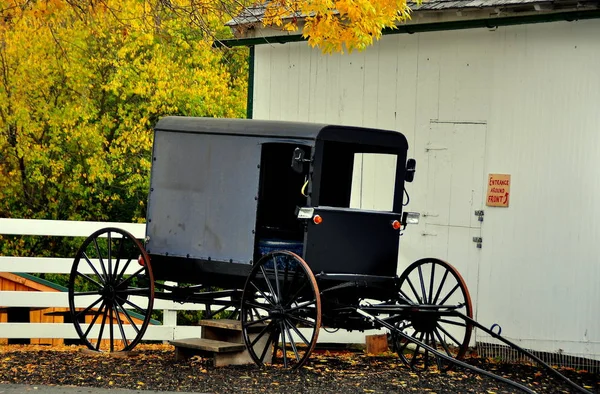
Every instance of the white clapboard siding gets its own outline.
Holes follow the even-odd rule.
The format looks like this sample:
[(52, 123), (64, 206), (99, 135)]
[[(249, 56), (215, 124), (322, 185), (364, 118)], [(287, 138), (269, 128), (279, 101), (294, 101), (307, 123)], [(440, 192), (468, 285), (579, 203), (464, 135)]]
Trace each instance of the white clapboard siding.
[[(327, 55), (302, 43), (256, 46), (253, 118), (262, 119), (307, 121), (395, 129), (405, 134), (409, 143), (409, 156), (417, 159), (415, 182), (406, 185), (411, 200), (406, 210), (421, 213), (424, 220), (408, 227), (401, 238), (398, 273), (420, 257), (440, 257), (459, 267), (473, 261), (471, 272), (463, 270), (473, 294), (477, 320), (486, 326), (501, 324), (503, 333), (525, 347), (535, 350), (600, 360), (600, 216), (598, 170), (600, 166), (600, 71), (600, 24), (597, 19), (516, 25), (489, 29), (470, 29), (384, 36), (364, 52)], [(478, 125), (480, 139), (463, 142), (464, 149), (479, 149), (478, 140), (485, 144), (483, 162), (472, 173), (492, 174), (510, 174), (512, 182), (509, 208), (476, 206), (463, 219), (475, 220), (474, 210), (485, 210), (479, 235), (484, 239), (480, 250), (473, 241), (473, 227), (456, 226), (445, 235), (428, 220), (441, 213), (430, 211), (432, 203), (448, 197), (432, 182), (431, 144), (435, 133), (458, 130), (451, 125)], [(368, 206), (379, 196), (376, 184), (353, 195), (352, 206)], [(487, 192), (486, 183), (482, 188), (463, 190), (455, 196), (472, 195), (471, 202)], [(454, 203), (463, 203), (465, 199), (448, 203), (447, 217), (459, 213)], [(479, 330), (475, 337), (481, 344), (495, 341)], [(279, 92), (285, 86), (285, 97)]]

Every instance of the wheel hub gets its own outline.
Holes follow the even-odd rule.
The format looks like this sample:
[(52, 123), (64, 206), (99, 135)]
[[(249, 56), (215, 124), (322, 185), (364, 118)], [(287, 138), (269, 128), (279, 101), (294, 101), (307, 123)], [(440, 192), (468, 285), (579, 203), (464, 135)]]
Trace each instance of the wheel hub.
[(439, 318), (438, 314), (422, 312), (418, 314), (413, 314), (410, 319), (412, 325), (416, 331), (423, 332), (433, 332), (437, 326)]
[(285, 317), (285, 311), (283, 307), (279, 306), (269, 311), (269, 317), (277, 319), (277, 318), (281, 318)]
[(108, 284), (102, 288), (101, 294), (105, 300), (114, 301), (115, 301), (117, 293), (115, 288), (110, 284)]

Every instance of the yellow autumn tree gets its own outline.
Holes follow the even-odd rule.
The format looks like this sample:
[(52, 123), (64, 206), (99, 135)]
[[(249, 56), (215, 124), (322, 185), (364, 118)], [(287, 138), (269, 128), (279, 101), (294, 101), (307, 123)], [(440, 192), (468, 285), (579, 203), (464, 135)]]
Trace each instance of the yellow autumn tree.
[[(152, 9), (146, 3), (135, 0), (89, 5), (58, 0), (30, 1), (0, 1), (0, 217), (131, 221), (143, 220), (148, 189), (153, 126), (160, 117), (171, 114), (192, 116), (245, 117), (247, 60), (243, 49), (222, 51), (212, 48), (210, 39), (187, 20), (183, 20), (168, 8)], [(225, 34), (221, 19), (205, 18), (217, 34)]]

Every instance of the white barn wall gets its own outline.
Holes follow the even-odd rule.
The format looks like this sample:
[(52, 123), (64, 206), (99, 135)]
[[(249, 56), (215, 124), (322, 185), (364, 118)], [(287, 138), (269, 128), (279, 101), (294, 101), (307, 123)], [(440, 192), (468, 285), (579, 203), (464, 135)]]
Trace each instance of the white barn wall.
[[(256, 46), (254, 101), (254, 118), (327, 122), (394, 129), (404, 132), (409, 141), (410, 156), (417, 159), (416, 182), (406, 185), (411, 197), (410, 211), (425, 212), (428, 190), (433, 190), (427, 179), (429, 157), (425, 150), (435, 123), (474, 122), (484, 134), (485, 151), (481, 196), (489, 172), (512, 174), (510, 208), (472, 207), (486, 210), (480, 233), (483, 238), (483, 249), (476, 249), (468, 233), (460, 238), (448, 236), (450, 245), (444, 250), (432, 248), (424, 222), (408, 228), (402, 238), (399, 270), (418, 258), (435, 255), (457, 265), (475, 296), (477, 319), (485, 325), (499, 323), (508, 338), (518, 339), (521, 345), (543, 351), (558, 351), (600, 359), (600, 209), (595, 202), (600, 195), (600, 110), (600, 24), (598, 20), (503, 27), (493, 30), (479, 29), (384, 36), (380, 42), (365, 52), (348, 55), (323, 55), (303, 43)], [(476, 266), (462, 264), (466, 260), (479, 262)]]

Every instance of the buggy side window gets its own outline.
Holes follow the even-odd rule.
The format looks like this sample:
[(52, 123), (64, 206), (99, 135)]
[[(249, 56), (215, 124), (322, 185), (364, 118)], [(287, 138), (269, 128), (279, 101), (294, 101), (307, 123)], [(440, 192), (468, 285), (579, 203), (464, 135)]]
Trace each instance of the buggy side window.
[(394, 190), (396, 174), (396, 166), (397, 156), (390, 154), (359, 153), (354, 154), (354, 162), (352, 174), (352, 183), (350, 201), (350, 208), (381, 211), (392, 211), (394, 200)]
[(319, 199), (318, 204), (324, 206), (382, 211), (393, 212), (397, 164), (397, 154), (391, 153), (382, 153), (371, 147), (360, 144), (334, 142), (326, 141), (324, 147)]

